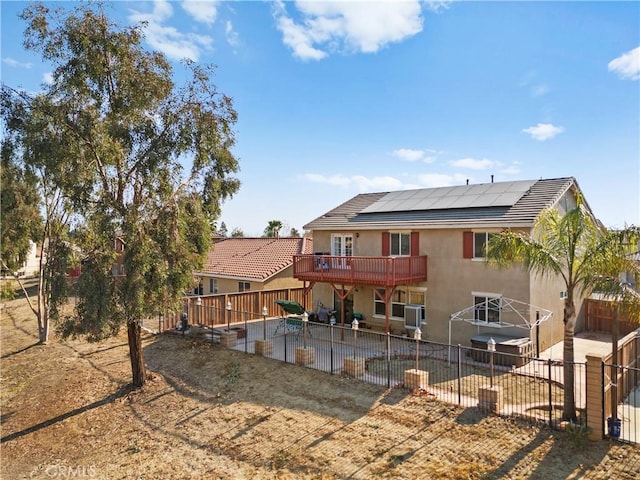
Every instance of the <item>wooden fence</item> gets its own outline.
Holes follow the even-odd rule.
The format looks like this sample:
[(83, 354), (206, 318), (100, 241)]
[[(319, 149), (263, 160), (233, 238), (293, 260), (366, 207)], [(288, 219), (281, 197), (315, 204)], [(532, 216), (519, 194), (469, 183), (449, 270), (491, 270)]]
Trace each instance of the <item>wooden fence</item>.
[(184, 298), (183, 308), (181, 312), (165, 313), (164, 329), (172, 329), (180, 322), (182, 313), (187, 313), (189, 324), (196, 324), (214, 326), (242, 322), (246, 319), (252, 319), (261, 318), (263, 314), (263, 308), (266, 307), (267, 318), (282, 315), (281, 309), (274, 301), (280, 299), (295, 301), (309, 309), (309, 306), (305, 305), (304, 288), (288, 288), (275, 290), (240, 292), (195, 296), (188, 296)]
[[(590, 331), (608, 333), (612, 333), (613, 315), (613, 309), (610, 302), (593, 299), (585, 299), (585, 330)], [(621, 313), (618, 318), (619, 322), (619, 334), (623, 336), (628, 334), (640, 326), (637, 320), (635, 321)]]

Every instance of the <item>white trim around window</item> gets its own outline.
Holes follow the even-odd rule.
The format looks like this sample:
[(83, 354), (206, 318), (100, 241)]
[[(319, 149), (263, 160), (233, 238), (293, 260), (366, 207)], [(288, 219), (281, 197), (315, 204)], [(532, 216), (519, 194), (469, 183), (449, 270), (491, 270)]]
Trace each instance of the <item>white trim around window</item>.
[(478, 324), (484, 324), (497, 326), (502, 324), (502, 294), (487, 292), (471, 292), (473, 299), (473, 305), (477, 307), (474, 310), (474, 321)]
[[(398, 288), (393, 294), (391, 301), (391, 311), (389, 317), (391, 319), (404, 321), (404, 310), (406, 305), (421, 305), (423, 308), (423, 316), (422, 320), (426, 321), (426, 296), (427, 288), (412, 287), (414, 288)], [(372, 291), (374, 303), (373, 317), (378, 318), (385, 318), (385, 311), (386, 307), (384, 302)], [(376, 290), (384, 292), (384, 289), (380, 288)]]

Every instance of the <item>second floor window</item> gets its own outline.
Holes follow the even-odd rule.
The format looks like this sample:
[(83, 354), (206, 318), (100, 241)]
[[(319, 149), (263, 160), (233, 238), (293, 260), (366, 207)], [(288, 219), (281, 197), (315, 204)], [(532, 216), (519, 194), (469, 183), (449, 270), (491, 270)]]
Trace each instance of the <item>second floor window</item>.
[(494, 234), (486, 232), (474, 232), (474, 253), (473, 257), (479, 259), (485, 257), (485, 252), (486, 246), (488, 242)]
[(210, 292), (208, 293), (217, 294), (218, 292), (218, 283), (217, 279), (213, 278), (212, 277), (209, 281), (209, 288)]
[(239, 282), (238, 285), (238, 291), (240, 292), (249, 291), (250, 289), (250, 283), (248, 282)]
[(331, 251), (331, 255), (338, 256), (353, 256), (353, 235), (343, 235), (333, 234), (332, 237)]
[(390, 241), (390, 256), (408, 256), (412, 253), (410, 252), (411, 242), (411, 238), (410, 233), (389, 233)]

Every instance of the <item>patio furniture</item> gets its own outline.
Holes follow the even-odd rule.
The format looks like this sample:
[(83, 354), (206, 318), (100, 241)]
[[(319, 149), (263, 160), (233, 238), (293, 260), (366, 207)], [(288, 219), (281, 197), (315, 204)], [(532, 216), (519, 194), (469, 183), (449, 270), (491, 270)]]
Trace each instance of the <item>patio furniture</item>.
[(307, 313), (309, 320), (315, 317), (315, 313), (310, 311), (306, 311), (302, 305), (295, 301), (283, 300), (277, 300), (274, 302), (281, 307), (283, 311), (283, 315), (274, 333), (274, 335), (282, 328), (285, 332), (285, 334), (291, 331), (295, 331), (298, 335), (303, 327), (303, 323), (302, 314)]

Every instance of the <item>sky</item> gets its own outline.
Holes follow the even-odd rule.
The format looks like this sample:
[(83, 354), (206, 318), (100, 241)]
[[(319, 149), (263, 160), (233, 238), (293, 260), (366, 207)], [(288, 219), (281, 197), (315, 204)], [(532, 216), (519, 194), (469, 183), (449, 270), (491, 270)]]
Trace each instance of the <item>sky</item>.
[[(302, 233), (304, 225), (360, 193), (483, 183), (544, 178), (575, 177), (592, 211), (609, 228), (640, 224), (640, 2), (400, 1), (155, 1), (107, 1), (107, 13), (122, 26), (147, 21), (144, 46), (164, 53), (176, 66), (175, 80), (180, 82), (180, 58), (217, 65), (214, 81), (220, 91), (231, 97), (238, 115), (234, 153), (239, 160), (241, 188), (235, 196), (223, 204), (220, 222), (249, 236), (261, 236), (270, 220), (281, 220), (285, 236), (292, 227)], [(26, 2), (1, 0), (1, 75), (3, 84), (36, 92), (50, 77), (51, 67), (21, 46), (25, 24), (17, 17)], [(56, 6), (71, 7), (77, 2), (56, 2)]]

